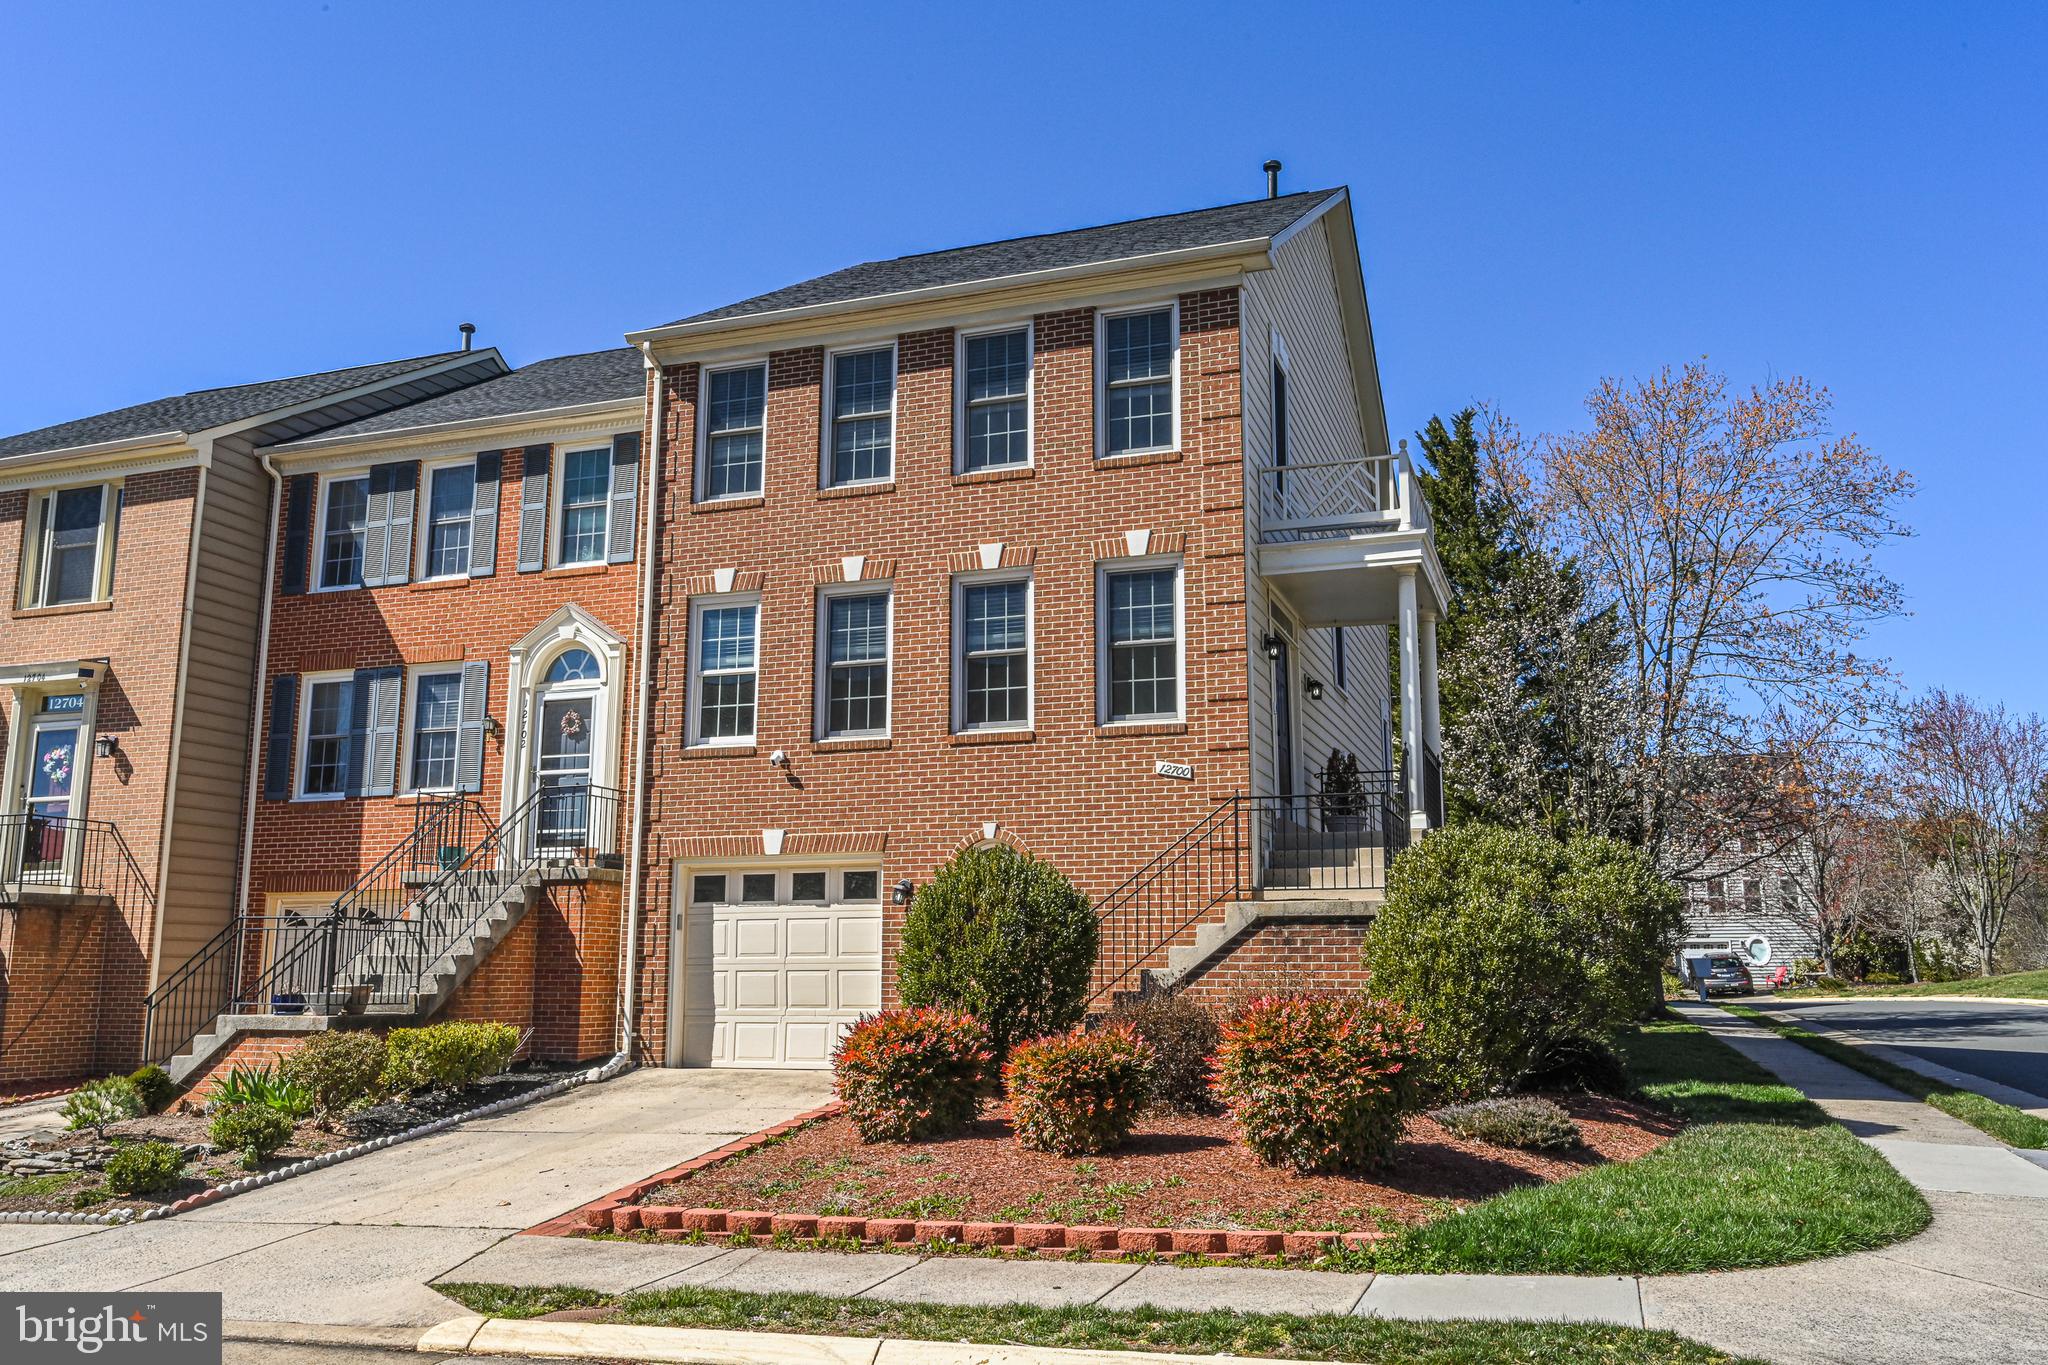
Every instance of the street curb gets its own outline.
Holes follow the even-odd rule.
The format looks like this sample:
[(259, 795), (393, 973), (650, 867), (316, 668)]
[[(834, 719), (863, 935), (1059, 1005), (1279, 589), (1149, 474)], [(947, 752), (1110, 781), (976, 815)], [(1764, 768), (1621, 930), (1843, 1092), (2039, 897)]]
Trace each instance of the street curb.
[(1895, 1046), (1877, 1041), (1844, 1026), (1802, 1017), (1794, 1013), (1776, 1014), (1767, 1006), (1752, 1006), (1773, 1018), (1859, 1049), (1901, 1068), (1957, 1088), (1968, 1090), (2040, 1118), (2048, 1119), (2048, 1098), (1975, 1074), (1920, 1058)]
[(420, 1334), (416, 1327), (373, 1327), (311, 1324), (276, 1321), (227, 1319), (222, 1323), (224, 1340), (282, 1345), (303, 1345), (408, 1350), (414, 1349)]
[(116, 1226), (161, 1220), (377, 1151), (438, 1133), (468, 1121), (512, 1111), (588, 1084), (611, 1079), (631, 1066), (629, 1055), (621, 1052), (599, 1066), (561, 1079), (527, 1093), (433, 1120), (414, 1128), (322, 1154), (276, 1170), (232, 1181), (167, 1205), (140, 1211), (122, 1210), (106, 1213), (77, 1213), (46, 1211), (0, 1212), (0, 1224)]
[(1891, 1001), (1922, 1001), (1948, 1003), (1981, 1003), (2019, 1005), (2048, 1008), (2048, 999), (1975, 995), (1868, 995), (1796, 996), (1779, 997), (1788, 1005), (1797, 1005), (1821, 1003), (1865, 1003)]

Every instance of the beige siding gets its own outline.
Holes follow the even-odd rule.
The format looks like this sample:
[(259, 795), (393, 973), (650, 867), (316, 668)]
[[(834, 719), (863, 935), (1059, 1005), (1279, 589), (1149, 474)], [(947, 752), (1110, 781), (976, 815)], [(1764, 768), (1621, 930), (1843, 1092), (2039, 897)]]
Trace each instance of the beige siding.
[(191, 615), (175, 788), (170, 796), (171, 825), (156, 979), (174, 970), (227, 923), (232, 916), (239, 861), (254, 672), (259, 633), (266, 533), (270, 520), (270, 484), (245, 440), (231, 438), (217, 442), (208, 476)]
[[(1276, 269), (1247, 277), (1243, 313), (1243, 421), (1248, 485), (1246, 503), (1249, 686), (1253, 783), (1258, 793), (1276, 792), (1273, 667), (1259, 647), (1276, 620), (1275, 606), (1257, 567), (1259, 509), (1270, 504), (1270, 479), (1257, 471), (1274, 458), (1272, 380), (1277, 335), (1285, 353), (1288, 378), (1290, 458), (1297, 462), (1380, 453), (1368, 451), (1333, 269), (1327, 216), (1285, 242), (1275, 251)], [(1346, 627), (1346, 686), (1337, 688), (1331, 629), (1294, 630), (1297, 789), (1302, 791), (1334, 749), (1355, 755), (1366, 770), (1388, 767), (1388, 630), (1383, 627)], [(1321, 702), (1309, 701), (1299, 686), (1305, 676), (1321, 680), (1327, 689)]]

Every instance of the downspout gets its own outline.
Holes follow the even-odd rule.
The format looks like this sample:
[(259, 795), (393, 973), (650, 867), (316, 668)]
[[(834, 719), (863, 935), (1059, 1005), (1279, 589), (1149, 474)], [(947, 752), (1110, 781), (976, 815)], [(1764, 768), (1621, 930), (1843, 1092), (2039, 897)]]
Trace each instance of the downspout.
[(266, 451), (258, 451), (258, 462), (271, 483), (271, 499), (266, 553), (263, 569), (263, 592), (260, 618), (258, 651), (252, 687), (252, 701), (244, 824), (240, 848), (241, 866), (235, 916), (246, 916), (253, 863), (253, 833), (259, 790), (258, 768), (263, 724), (270, 625), (277, 568), (277, 542), (283, 478)]
[(651, 341), (639, 343), (645, 366), (652, 376), (646, 486), (642, 503), (644, 524), (639, 609), (639, 639), (633, 663), (636, 681), (635, 715), (631, 774), (633, 783), (626, 909), (625, 955), (620, 1026), (620, 1051), (630, 1058), (635, 1049), (639, 942), (645, 851), (646, 794), (649, 783), (647, 768), (651, 704), (654, 685), (653, 650), (662, 437), (665, 420), (663, 372), (654, 355)]

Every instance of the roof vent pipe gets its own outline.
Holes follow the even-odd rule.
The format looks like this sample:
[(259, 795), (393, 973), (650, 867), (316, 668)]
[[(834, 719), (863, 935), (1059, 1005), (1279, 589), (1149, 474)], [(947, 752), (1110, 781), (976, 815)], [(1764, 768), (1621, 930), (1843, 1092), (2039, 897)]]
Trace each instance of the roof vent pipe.
[(470, 322), (459, 323), (459, 330), (462, 335), (462, 344), (461, 349), (465, 354), (472, 350), (474, 335), (477, 329), (475, 324)]
[(1267, 176), (1268, 198), (1279, 198), (1279, 174), (1282, 169), (1282, 162), (1276, 159), (1269, 159), (1264, 164), (1263, 168)]

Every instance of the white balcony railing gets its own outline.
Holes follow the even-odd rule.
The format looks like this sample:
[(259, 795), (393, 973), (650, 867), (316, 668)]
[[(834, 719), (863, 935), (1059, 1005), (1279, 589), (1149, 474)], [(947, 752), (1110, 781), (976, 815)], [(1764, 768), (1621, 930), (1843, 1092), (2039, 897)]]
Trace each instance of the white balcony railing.
[(1257, 466), (1258, 524), (1262, 541), (1281, 542), (1385, 531), (1427, 530), (1429, 523), (1427, 507), (1417, 486), (1405, 439), (1395, 453), (1383, 456), (1304, 460)]

